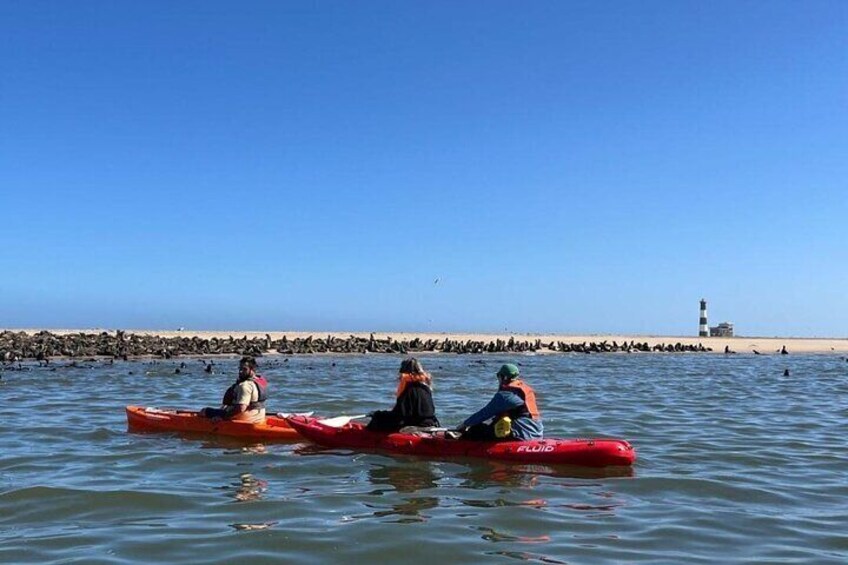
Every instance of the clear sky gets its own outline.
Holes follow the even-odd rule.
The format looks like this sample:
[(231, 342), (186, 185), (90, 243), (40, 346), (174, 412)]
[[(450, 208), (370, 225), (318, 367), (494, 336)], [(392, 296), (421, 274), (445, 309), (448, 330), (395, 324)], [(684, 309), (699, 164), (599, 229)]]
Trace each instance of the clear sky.
[(697, 333), (699, 298), (708, 298), (711, 322), (732, 321), (742, 335), (848, 336), (848, 2), (591, 2), (347, 2), (0, 1), (0, 327), (65, 327), (319, 330)]

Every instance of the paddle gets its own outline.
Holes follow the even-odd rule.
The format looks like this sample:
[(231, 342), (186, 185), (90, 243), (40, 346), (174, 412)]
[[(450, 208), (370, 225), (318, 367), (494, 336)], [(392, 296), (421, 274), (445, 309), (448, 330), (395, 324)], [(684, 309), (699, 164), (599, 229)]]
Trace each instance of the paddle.
[(144, 412), (156, 414), (156, 413), (163, 414), (194, 414), (198, 412), (193, 410), (188, 410), (180, 408), (166, 407), (144, 407)]
[(344, 416), (340, 416), (319, 420), (317, 421), (325, 426), (337, 428), (341, 427), (349, 423), (351, 420), (365, 418), (369, 416), (368, 414), (360, 414), (362, 415)]
[(276, 412), (276, 416), (280, 418), (286, 418), (294, 416), (301, 416), (310, 417), (315, 413), (312, 411), (309, 412), (292, 413), (282, 412)]
[(430, 434), (449, 431), (449, 428), (443, 427), (414, 426), (413, 426), (405, 426), (398, 429), (399, 433), (412, 434)]

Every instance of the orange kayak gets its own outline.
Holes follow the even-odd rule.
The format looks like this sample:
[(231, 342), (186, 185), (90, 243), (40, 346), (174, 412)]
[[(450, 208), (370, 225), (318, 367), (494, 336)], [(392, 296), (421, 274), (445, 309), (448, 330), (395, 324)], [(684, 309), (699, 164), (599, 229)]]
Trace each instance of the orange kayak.
[(253, 423), (224, 420), (215, 421), (201, 416), (197, 411), (162, 409), (152, 407), (126, 406), (126, 412), (129, 431), (164, 432), (178, 432), (217, 435), (255, 440), (295, 441), (303, 438), (283, 418), (268, 414), (264, 423)]

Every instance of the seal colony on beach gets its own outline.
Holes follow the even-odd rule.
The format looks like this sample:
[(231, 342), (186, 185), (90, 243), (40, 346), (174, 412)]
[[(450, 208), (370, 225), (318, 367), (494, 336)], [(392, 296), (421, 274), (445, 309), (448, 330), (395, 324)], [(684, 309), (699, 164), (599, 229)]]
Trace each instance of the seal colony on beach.
[(379, 337), (374, 333), (345, 334), (333, 333), (320, 337), (303, 332), (270, 332), (150, 331), (0, 330), (0, 364), (28, 360), (47, 361), (52, 358), (78, 358), (107, 357), (111, 359), (150, 357), (165, 359), (183, 356), (234, 355), (366, 354), (371, 353), (394, 354), (433, 353), (473, 354), (504, 353), (533, 354), (596, 353), (697, 353), (731, 351), (727, 344), (733, 344), (732, 351), (757, 355), (764, 351), (803, 353), (848, 353), (848, 339), (800, 338), (710, 338), (602, 335), (598, 336), (533, 335), (514, 336), (485, 334), (420, 334), (400, 333), (395, 336)]
[(611, 341), (569, 343), (561, 340), (522, 340), (513, 338), (489, 340), (427, 339), (416, 338), (400, 340), (389, 337), (384, 338), (351, 336), (344, 338), (329, 335), (325, 338), (305, 337), (272, 339), (269, 333), (262, 337), (221, 338), (181, 337), (167, 337), (129, 333), (120, 330), (116, 332), (56, 334), (45, 330), (34, 333), (6, 331), (0, 333), (0, 361), (8, 363), (26, 359), (45, 360), (56, 357), (78, 358), (103, 356), (121, 359), (133, 357), (152, 356), (168, 359), (175, 356), (218, 355), (261, 355), (271, 353), (290, 355), (330, 353), (343, 354), (387, 353), (403, 354), (423, 352), (464, 354), (553, 352), (566, 353), (658, 352), (708, 352), (713, 350), (707, 346), (676, 343), (650, 345), (646, 342), (629, 341), (620, 343)]

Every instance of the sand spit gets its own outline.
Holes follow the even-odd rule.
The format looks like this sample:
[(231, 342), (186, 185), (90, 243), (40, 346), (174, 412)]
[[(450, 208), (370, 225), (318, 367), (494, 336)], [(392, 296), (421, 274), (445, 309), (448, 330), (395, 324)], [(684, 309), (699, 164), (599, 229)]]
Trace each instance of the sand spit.
[(8, 363), (28, 359), (43, 360), (59, 357), (77, 358), (102, 356), (120, 358), (151, 356), (166, 358), (181, 356), (282, 354), (287, 355), (332, 353), (341, 354), (385, 353), (395, 354), (440, 353), (470, 354), (505, 353), (725, 353), (726, 348), (735, 353), (776, 354), (784, 349), (789, 353), (848, 353), (848, 339), (759, 337), (709, 338), (662, 336), (591, 335), (584, 336), (536, 334), (505, 335), (489, 334), (377, 333), (259, 332), (116, 330), (97, 330), (5, 330), (0, 333), (0, 362)]

